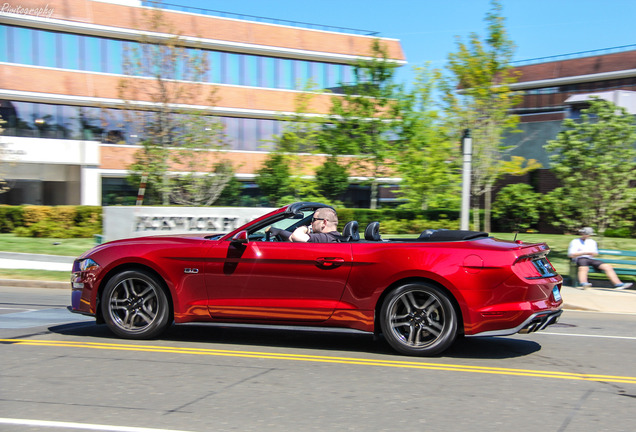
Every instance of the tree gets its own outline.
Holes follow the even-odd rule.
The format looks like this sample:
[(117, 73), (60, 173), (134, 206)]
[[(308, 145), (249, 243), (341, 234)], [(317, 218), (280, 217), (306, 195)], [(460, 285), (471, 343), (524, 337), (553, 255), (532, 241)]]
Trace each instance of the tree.
[(552, 170), (564, 186), (553, 193), (562, 199), (557, 209), (563, 219), (561, 223), (570, 229), (583, 226), (594, 226), (601, 234), (611, 224), (619, 219), (622, 211), (630, 206), (636, 196), (636, 189), (629, 185), (636, 180), (636, 124), (633, 116), (624, 109), (608, 101), (596, 98), (591, 101), (589, 108), (583, 110), (580, 120), (568, 119), (563, 121), (563, 130), (558, 134), (556, 139), (549, 142), (545, 147), (551, 153)]
[[(491, 0), (491, 11), (485, 16), (488, 27), (488, 37), (483, 43), (475, 32), (470, 35), (468, 43), (464, 43), (458, 38), (457, 45), (458, 51), (450, 54), (448, 68), (451, 74), (443, 84), (444, 99), (450, 137), (452, 141), (459, 143), (462, 131), (470, 128), (473, 142), (471, 191), (474, 229), (479, 230), (479, 197), (483, 195), (485, 202), (485, 230), (490, 232), (490, 212), (493, 187), (496, 181), (504, 172), (502, 165), (510, 148), (502, 145), (502, 137), (505, 132), (513, 130), (518, 122), (517, 116), (509, 115), (509, 110), (520, 101), (520, 96), (510, 91), (510, 85), (516, 81), (517, 77), (510, 64), (515, 46), (508, 37), (501, 14), (502, 7), (499, 0)], [(537, 166), (534, 162), (531, 167), (518, 164), (520, 170), (516, 174), (521, 174)]]
[(538, 222), (540, 217), (541, 195), (535, 192), (530, 185), (522, 183), (506, 185), (498, 194), (493, 206), (493, 213), (495, 218), (499, 220), (499, 225), (501, 229), (508, 231), (526, 231), (531, 228)]
[(399, 97), (400, 105), (400, 119), (398, 133), (399, 139), (394, 143), (392, 157), (397, 163), (397, 169), (401, 176), (400, 195), (408, 199), (407, 208), (426, 210), (431, 207), (443, 207), (450, 208), (459, 206), (459, 197), (458, 154), (452, 143), (446, 139), (438, 118), (437, 112), (432, 109), (435, 86), (439, 79), (439, 71), (426, 68), (416, 68), (416, 77), (412, 91), (403, 91)]
[[(159, 194), (161, 203), (165, 205), (175, 202), (188, 205), (209, 205), (219, 196), (233, 174), (233, 169), (224, 162), (218, 162), (217, 157), (227, 146), (222, 125), (218, 119), (195, 110), (178, 108), (203, 102), (207, 105), (215, 105), (215, 91), (193, 83), (202, 81), (209, 68), (207, 57), (187, 47), (168, 21), (160, 8), (151, 8), (146, 13), (146, 27), (149, 32), (176, 35), (169, 38), (156, 38), (146, 37), (125, 52), (124, 70), (127, 77), (120, 79), (119, 90), (120, 96), (126, 103), (128, 121), (139, 126), (142, 146), (135, 156), (135, 161), (129, 168), (133, 181), (143, 176), (147, 177), (148, 191)], [(180, 179), (169, 173), (179, 167), (186, 173)], [(142, 111), (139, 104), (134, 102), (139, 100), (153, 103)], [(153, 79), (142, 79), (138, 77), (150, 77)]]
[(310, 196), (320, 201), (317, 184), (314, 179), (308, 179), (313, 167), (307, 165), (307, 155), (315, 152), (320, 131), (321, 117), (312, 115), (310, 106), (316, 91), (315, 83), (309, 80), (295, 98), (295, 112), (293, 116), (280, 119), (284, 124), (283, 132), (278, 136), (274, 136), (272, 141), (273, 147), (272, 151), (265, 160), (263, 165), (257, 172), (256, 182), (271, 205), (278, 205), (300, 200), (311, 200)]
[(377, 208), (378, 196), (378, 178), (387, 175), (390, 171), (387, 166), (392, 138), (391, 133), (396, 129), (397, 105), (395, 97), (396, 85), (392, 82), (396, 65), (389, 61), (386, 49), (378, 40), (374, 40), (371, 46), (371, 59), (360, 60), (354, 67), (355, 84), (343, 84), (344, 96), (333, 96), (329, 120), (324, 126), (319, 145), (321, 151), (332, 156), (357, 155), (353, 160), (356, 167), (367, 175), (371, 186), (371, 208)]
[(315, 182), (318, 188), (319, 193), (331, 201), (335, 201), (339, 199), (343, 193), (347, 190), (349, 184), (348, 180), (349, 176), (346, 167), (340, 163), (337, 157), (329, 156), (323, 165), (316, 170), (316, 175)]
[(256, 174), (256, 182), (260, 189), (262, 194), (266, 197), (270, 205), (274, 206), (278, 204), (280, 199), (290, 194), (291, 189), (289, 165), (284, 154), (275, 152), (269, 154), (262, 167), (257, 170)]

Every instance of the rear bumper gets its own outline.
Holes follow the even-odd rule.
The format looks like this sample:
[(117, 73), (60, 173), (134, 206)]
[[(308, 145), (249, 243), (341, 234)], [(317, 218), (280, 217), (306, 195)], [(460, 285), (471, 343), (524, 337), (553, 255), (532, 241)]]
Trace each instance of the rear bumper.
[(543, 330), (550, 325), (554, 324), (557, 322), (563, 311), (560, 309), (553, 311), (545, 311), (534, 313), (521, 324), (513, 328), (489, 331), (479, 333), (470, 335), (466, 335), (466, 337), (502, 336), (512, 335), (518, 333), (525, 334)]

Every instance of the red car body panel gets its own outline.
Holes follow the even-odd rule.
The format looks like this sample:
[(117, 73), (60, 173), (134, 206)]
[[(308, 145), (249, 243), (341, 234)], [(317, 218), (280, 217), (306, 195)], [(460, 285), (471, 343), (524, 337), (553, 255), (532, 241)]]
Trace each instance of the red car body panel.
[[(502, 335), (518, 332), (534, 315), (559, 311), (562, 305), (558, 293), (562, 280), (544, 257), (550, 251), (546, 245), (497, 240), (489, 237), (459, 241), (422, 242), (414, 240), (364, 241), (329, 243), (305, 243), (254, 241), (239, 243), (231, 240), (238, 233), (263, 225), (285, 213), (285, 207), (247, 224), (232, 233), (217, 236), (191, 235), (146, 237), (114, 241), (94, 248), (77, 259), (73, 271), (72, 311), (99, 316), (100, 293), (110, 277), (126, 268), (145, 268), (155, 273), (166, 283), (175, 322), (205, 321), (310, 325), (344, 327), (371, 332), (376, 331), (377, 312), (384, 295), (393, 288), (410, 281), (427, 281), (448, 292), (454, 303), (465, 335)], [(98, 265), (86, 270), (80, 270), (80, 263), (89, 258)]]

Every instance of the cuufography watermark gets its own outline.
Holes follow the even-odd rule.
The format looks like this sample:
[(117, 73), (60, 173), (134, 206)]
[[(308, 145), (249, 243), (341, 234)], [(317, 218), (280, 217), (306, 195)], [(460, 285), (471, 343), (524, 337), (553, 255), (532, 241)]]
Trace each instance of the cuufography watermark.
[(0, 13), (6, 13), (32, 16), (50, 18), (54, 12), (54, 8), (49, 8), (48, 3), (44, 6), (38, 7), (26, 7), (5, 2), (0, 8)]

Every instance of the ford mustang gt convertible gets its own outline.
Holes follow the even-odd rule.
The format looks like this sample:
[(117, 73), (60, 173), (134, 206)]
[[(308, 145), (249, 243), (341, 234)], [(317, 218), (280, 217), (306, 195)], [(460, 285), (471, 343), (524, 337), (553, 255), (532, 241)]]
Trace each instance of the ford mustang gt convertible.
[(412, 238), (382, 239), (377, 221), (359, 229), (356, 221), (344, 224), (340, 241), (331, 243), (286, 242), (275, 228), (291, 231), (302, 225), (309, 225), (315, 209), (328, 206), (319, 203), (299, 202), (281, 208), (254, 220), (230, 233), (140, 237), (114, 241), (97, 246), (74, 261), (72, 279), (72, 311), (93, 316), (119, 337), (141, 339), (157, 337), (174, 323), (207, 322), (339, 327), (381, 334), (396, 351), (408, 355), (433, 356), (445, 350), (460, 336), (501, 336), (540, 330), (556, 322), (562, 311), (561, 279), (547, 258), (549, 251), (547, 244), (497, 240), (482, 232), (455, 230), (428, 230)]

